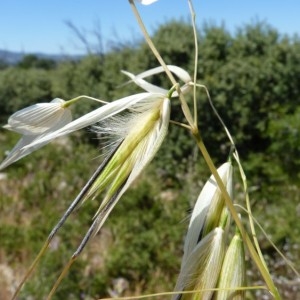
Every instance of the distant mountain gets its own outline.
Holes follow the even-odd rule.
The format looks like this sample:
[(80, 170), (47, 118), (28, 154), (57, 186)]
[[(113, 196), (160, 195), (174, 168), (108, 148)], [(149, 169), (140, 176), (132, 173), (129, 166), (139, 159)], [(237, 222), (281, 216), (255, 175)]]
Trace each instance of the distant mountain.
[(26, 55), (34, 55), (38, 57), (39, 58), (50, 59), (55, 61), (70, 60), (77, 60), (81, 58), (83, 56), (77, 55), (71, 55), (55, 54), (35, 53), (14, 52), (13, 51), (1, 50), (0, 48), (0, 61), (2, 61), (8, 64), (12, 65), (16, 64), (22, 60)]
[(4, 61), (6, 63), (11, 64), (15, 64), (19, 62), (24, 56), (25, 55), (19, 52), (12, 52), (4, 50), (0, 50), (0, 61)]

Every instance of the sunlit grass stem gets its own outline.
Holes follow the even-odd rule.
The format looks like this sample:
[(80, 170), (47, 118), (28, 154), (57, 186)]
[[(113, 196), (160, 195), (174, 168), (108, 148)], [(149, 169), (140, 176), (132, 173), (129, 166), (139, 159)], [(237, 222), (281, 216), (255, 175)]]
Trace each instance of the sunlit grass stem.
[[(194, 36), (194, 45), (195, 49), (194, 60), (194, 72), (193, 81), (196, 82), (197, 82), (197, 76), (198, 56), (198, 44), (196, 28), (196, 16), (194, 8), (191, 0), (188, 0), (189, 7), (192, 20), (192, 25)], [(197, 126), (198, 114), (197, 104), (196, 89), (196, 85), (194, 85), (193, 88), (193, 92), (194, 112), (194, 126)]]
[[(217, 288), (210, 288), (212, 289), (207, 289), (184, 291), (180, 291), (164, 292), (148, 294), (145, 295), (131, 296), (118, 297), (117, 299), (121, 300), (131, 300), (146, 299), (156, 297), (166, 296), (170, 296), (178, 294), (187, 295), (192, 295), (198, 292), (203, 291), (201, 292), (208, 291), (218, 291), (221, 289)], [(235, 290), (248, 291), (261, 289), (259, 290), (266, 290), (266, 286), (247, 286), (249, 287), (245, 287), (233, 288), (235, 289), (229, 288), (225, 290)], [(105, 298), (99, 298), (96, 300), (109, 300), (116, 299), (116, 298), (107, 297)]]
[(135, 5), (135, 4), (134, 0), (129, 0), (129, 2), (142, 32), (149, 47), (163, 68), (171, 82), (173, 86), (175, 86), (178, 93), (184, 115), (188, 122), (192, 127), (191, 128), (193, 132), (193, 127), (198, 127), (195, 123), (189, 108), (186, 102), (178, 84), (174, 77), (168, 68), (166, 64), (156, 48), (149, 35), (147, 30), (144, 25), (139, 13)]
[(106, 104), (109, 102), (102, 100), (92, 97), (85, 95), (80, 95), (82, 96), (78, 96), (65, 102), (62, 106), (65, 108), (66, 108), (73, 104), (79, 100), (82, 99), (86, 99), (91, 100), (102, 103), (102, 104)]
[(206, 93), (209, 103), (213, 111), (217, 117), (224, 129), (231, 144), (233, 148), (233, 155), (238, 165), (241, 177), (243, 183), (243, 187), (245, 195), (246, 205), (248, 212), (250, 229), (252, 234), (253, 241), (259, 256), (262, 262), (265, 266), (266, 269), (268, 267), (267, 266), (264, 259), (257, 237), (255, 228), (253, 220), (251, 216), (252, 215), (249, 195), (248, 190), (247, 179), (241, 163), (239, 157), (238, 151), (232, 136), (230, 132), (218, 112), (213, 103), (208, 90), (205, 85), (197, 84), (193, 84), (194, 87), (199, 87), (204, 89)]

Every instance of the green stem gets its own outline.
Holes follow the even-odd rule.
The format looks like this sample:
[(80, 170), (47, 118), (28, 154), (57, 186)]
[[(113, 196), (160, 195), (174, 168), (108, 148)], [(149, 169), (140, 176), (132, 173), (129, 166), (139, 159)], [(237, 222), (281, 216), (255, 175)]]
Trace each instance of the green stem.
[(83, 99), (87, 99), (99, 102), (105, 104), (109, 103), (103, 100), (100, 100), (96, 98), (84, 95), (82, 95), (77, 97), (76, 97), (65, 102), (62, 106), (65, 108), (66, 108), (78, 101), (78, 100)]
[(249, 220), (249, 224), (251, 231), (253, 240), (257, 251), (262, 263), (266, 266), (264, 267), (267, 268), (266, 262), (265, 261), (258, 241), (256, 232), (252, 215), (252, 211), (251, 208), (247, 182), (246, 176), (243, 169), (239, 159), (238, 153), (239, 152), (235, 151), (234, 156), (238, 164), (242, 180), (246, 199), (246, 204)]
[(212, 101), (209, 92), (205, 86), (203, 85), (196, 84), (193, 86), (203, 87), (206, 92), (208, 99), (212, 109), (222, 125), (225, 131), (234, 150), (234, 154), (233, 155), (239, 167), (240, 172), (243, 183), (244, 190), (246, 197), (246, 204), (248, 212), (249, 218), (249, 223), (252, 235), (253, 240), (256, 247), (256, 251), (257, 251), (262, 263), (264, 264), (266, 269), (267, 269), (267, 267), (264, 259), (258, 242), (254, 224), (252, 215), (250, 202), (247, 184), (247, 180), (241, 163), (239, 157), (238, 151), (233, 139), (228, 129), (223, 120), (219, 114)]
[[(194, 37), (194, 45), (195, 49), (194, 62), (194, 75), (193, 80), (195, 84), (197, 81), (197, 76), (198, 56), (198, 42), (197, 38), (196, 21), (196, 16), (194, 8), (191, 0), (188, 0), (189, 7), (192, 20), (192, 25)], [(194, 112), (194, 126), (197, 126), (198, 114), (197, 104), (196, 89), (196, 85), (193, 85), (193, 92)]]
[(253, 260), (260, 272), (265, 281), (265, 282), (268, 287), (269, 291), (276, 300), (281, 300), (281, 297), (267, 269), (260, 259), (251, 240), (250, 239), (237, 213), (228, 193), (225, 187), (209, 154), (198, 132), (193, 132), (193, 135), (200, 150), (211, 172), (215, 178), (218, 185), (225, 199), (226, 204), (238, 228), (251, 256)]
[(129, 2), (142, 32), (149, 47), (163, 68), (171, 82), (173, 86), (176, 86), (176, 89), (178, 93), (184, 115), (188, 122), (190, 124), (196, 128), (195, 121), (194, 121), (189, 108), (180, 89), (180, 88), (171, 72), (170, 71), (159, 53), (151, 39), (145, 27), (133, 0), (129, 0)]

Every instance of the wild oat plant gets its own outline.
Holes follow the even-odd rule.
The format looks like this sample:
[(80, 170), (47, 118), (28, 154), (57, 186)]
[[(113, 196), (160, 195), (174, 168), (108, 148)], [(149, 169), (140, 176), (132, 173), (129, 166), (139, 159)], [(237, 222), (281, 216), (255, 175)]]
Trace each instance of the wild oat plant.
[[(6, 129), (19, 133), (22, 137), (0, 165), (1, 170), (57, 138), (89, 126), (98, 134), (109, 137), (103, 161), (52, 230), (39, 253), (15, 291), (13, 299), (17, 299), (22, 287), (32, 273), (53, 239), (73, 211), (83, 203), (92, 199), (100, 201), (99, 209), (91, 216), (92, 224), (76, 250), (61, 272), (46, 299), (51, 299), (70, 267), (80, 255), (90, 240), (100, 231), (109, 215), (119, 200), (155, 156), (167, 135), (169, 126), (179, 126), (192, 136), (212, 175), (207, 181), (199, 195), (191, 216), (184, 245), (184, 252), (177, 282), (174, 291), (161, 292), (159, 296), (176, 300), (197, 299), (245, 299), (247, 289), (266, 289), (274, 299), (282, 299), (270, 275), (256, 238), (254, 222), (247, 191), (247, 181), (232, 137), (214, 107), (208, 91), (205, 86), (197, 84), (198, 47), (195, 23), (195, 14), (191, 1), (188, 1), (195, 41), (195, 70), (193, 78), (184, 70), (178, 66), (166, 65), (149, 36), (133, 0), (129, 2), (148, 45), (159, 62), (158, 67), (136, 75), (126, 71), (122, 72), (129, 77), (130, 81), (142, 88), (145, 92), (132, 95), (111, 102), (107, 102), (87, 96), (80, 96), (67, 101), (57, 98), (49, 103), (39, 103), (16, 112), (9, 119)], [(228, 161), (216, 168), (205, 146), (198, 128), (196, 88), (204, 89), (217, 119), (221, 122), (231, 144), (231, 149), (228, 149)], [(245, 204), (234, 204), (232, 178), (234, 164), (238, 167), (244, 184)], [(247, 286), (245, 252), (247, 252), (259, 271), (264, 282), (262, 286)], [(100, 107), (74, 120), (72, 116), (71, 108), (82, 99), (86, 99), (99, 102)], [(153, 85), (144, 79), (163, 72), (170, 80), (169, 90)], [(178, 101), (181, 105), (186, 122), (180, 123), (169, 119), (173, 103)], [(185, 98), (188, 93), (193, 94), (193, 105), (188, 104)], [(156, 1), (140, 0), (141, 4), (148, 5)], [(249, 233), (243, 226), (249, 220)], [(144, 298), (156, 295), (141, 295)]]

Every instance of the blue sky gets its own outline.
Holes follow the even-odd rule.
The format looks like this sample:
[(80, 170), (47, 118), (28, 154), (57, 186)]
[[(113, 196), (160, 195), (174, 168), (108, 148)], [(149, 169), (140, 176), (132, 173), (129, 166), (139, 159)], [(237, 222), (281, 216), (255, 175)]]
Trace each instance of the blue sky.
[[(55, 54), (77, 54), (85, 51), (72, 31), (65, 22), (70, 20), (78, 29), (84, 29), (88, 32), (100, 27), (104, 45), (110, 41), (119, 39), (123, 42), (140, 36), (140, 32), (127, 0), (27, 0), (2, 0), (0, 4), (0, 49), (12, 51), (21, 51), (25, 53), (40, 52)], [(300, 0), (193, 0), (197, 16), (197, 22), (199, 26), (205, 21), (211, 21), (217, 24), (225, 23), (226, 28), (233, 32), (238, 27), (256, 20), (265, 21), (276, 28), (282, 33), (293, 34), (300, 34)], [(158, 25), (173, 18), (188, 18), (189, 14), (187, 0), (161, 0), (149, 6), (137, 5), (146, 25), (150, 31), (155, 29)], [(89, 39), (93, 39), (92, 33)]]

